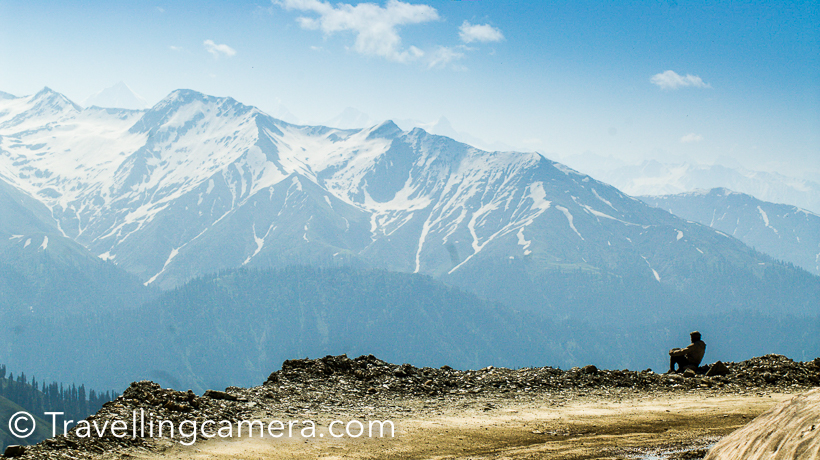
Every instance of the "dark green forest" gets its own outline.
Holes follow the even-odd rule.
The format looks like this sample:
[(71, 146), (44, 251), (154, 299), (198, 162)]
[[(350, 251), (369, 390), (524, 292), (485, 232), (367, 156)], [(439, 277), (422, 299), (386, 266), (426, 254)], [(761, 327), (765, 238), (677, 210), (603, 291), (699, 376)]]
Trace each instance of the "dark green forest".
[[(33, 435), (24, 439), (18, 439), (7, 432), (5, 426), (0, 426), (0, 450), (11, 444), (34, 444), (50, 436), (52, 432), (51, 416), (44, 416), (45, 412), (61, 412), (65, 415), (57, 417), (58, 423), (67, 420), (79, 421), (98, 411), (103, 404), (116, 398), (117, 394), (109, 391), (99, 392), (92, 389), (87, 391), (84, 384), (66, 386), (56, 382), (48, 384), (44, 381), (38, 383), (35, 377), (28, 378), (23, 371), (15, 377), (12, 373), (7, 373), (6, 365), (0, 365), (0, 421), (8, 421), (13, 414), (22, 409), (38, 418), (37, 429)], [(61, 425), (57, 433), (63, 432)]]

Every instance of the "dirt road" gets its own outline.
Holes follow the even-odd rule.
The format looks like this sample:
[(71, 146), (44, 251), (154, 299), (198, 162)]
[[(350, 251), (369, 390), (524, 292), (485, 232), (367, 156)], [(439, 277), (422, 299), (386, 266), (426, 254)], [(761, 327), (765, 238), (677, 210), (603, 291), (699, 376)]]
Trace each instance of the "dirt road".
[[(314, 438), (301, 438), (295, 430), (293, 438), (262, 438), (222, 439), (216, 438), (187, 447), (171, 444), (162, 452), (133, 452), (135, 458), (146, 459), (405, 459), (445, 459), (454, 458), (487, 459), (698, 458), (703, 449), (779, 402), (789, 398), (790, 394), (711, 395), (702, 393), (614, 396), (593, 393), (564, 399), (559, 395), (541, 395), (515, 400), (475, 398), (455, 405), (442, 406), (433, 401), (396, 401), (397, 406), (407, 408), (390, 416), (396, 427), (395, 438), (329, 438), (326, 426), (335, 417), (342, 418), (351, 414), (313, 414), (318, 426)], [(283, 419), (279, 417), (266, 417), (260, 413), (260, 419)], [(380, 411), (379, 417), (388, 413)]]

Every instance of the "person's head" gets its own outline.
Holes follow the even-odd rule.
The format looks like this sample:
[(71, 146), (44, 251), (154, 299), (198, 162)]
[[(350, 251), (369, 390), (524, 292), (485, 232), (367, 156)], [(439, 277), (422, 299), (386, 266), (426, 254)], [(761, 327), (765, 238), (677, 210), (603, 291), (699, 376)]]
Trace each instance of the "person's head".
[(692, 343), (694, 343), (701, 340), (701, 336), (700, 332), (696, 331), (694, 331), (690, 333), (690, 335)]

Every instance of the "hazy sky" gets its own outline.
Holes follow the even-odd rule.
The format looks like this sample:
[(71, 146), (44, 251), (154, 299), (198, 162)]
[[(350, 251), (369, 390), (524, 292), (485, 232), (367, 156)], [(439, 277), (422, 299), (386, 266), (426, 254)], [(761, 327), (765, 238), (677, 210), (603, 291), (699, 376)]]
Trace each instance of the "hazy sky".
[(328, 120), (350, 105), (376, 118), (435, 120), (445, 115), (456, 129), (489, 141), (501, 141), (558, 158), (586, 152), (628, 160), (648, 158), (710, 162), (726, 156), (748, 167), (789, 172), (820, 170), (820, 2), (728, 2), (668, 1), (623, 2), (547, 1), (508, 2), (483, 0), (340, 3), (311, 0), (255, 1), (0, 1), (0, 91), (26, 96), (48, 86), (78, 102), (122, 80), (152, 104), (176, 88), (190, 88), (212, 95), (227, 96), (272, 112), (280, 103), (305, 122)]

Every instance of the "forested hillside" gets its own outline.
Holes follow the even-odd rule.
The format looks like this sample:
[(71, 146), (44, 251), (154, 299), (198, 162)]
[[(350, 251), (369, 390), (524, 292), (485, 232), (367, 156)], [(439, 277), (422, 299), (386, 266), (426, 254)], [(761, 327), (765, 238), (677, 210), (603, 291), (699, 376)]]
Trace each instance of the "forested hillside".
[[(550, 280), (551, 294), (584, 314), (559, 317), (534, 309), (519, 312), (498, 302), (490, 302), (424, 276), (347, 268), (325, 269), (294, 267), (281, 270), (234, 270), (194, 280), (136, 309), (70, 315), (60, 319), (25, 316), (16, 323), (0, 324), (0, 336), (10, 358), (37, 365), (36, 374), (89, 383), (97, 387), (122, 389), (133, 380), (153, 379), (165, 386), (198, 391), (259, 383), (286, 359), (346, 353), (351, 356), (373, 354), (390, 361), (437, 367), (445, 364), (462, 369), (495, 366), (517, 367), (550, 365), (565, 368), (590, 364), (608, 368), (663, 368), (668, 364), (667, 349), (687, 343), (689, 329), (700, 329), (709, 346), (705, 360), (738, 360), (775, 351), (799, 360), (812, 359), (820, 352), (820, 320), (815, 316), (774, 315), (765, 311), (737, 310), (724, 314), (687, 309), (686, 300), (652, 283), (637, 287), (624, 280), (610, 279), (605, 283), (591, 283), (597, 278), (573, 271)], [(649, 299), (659, 313), (644, 317), (630, 316), (624, 306)], [(610, 302), (612, 311), (597, 311), (589, 305)], [(814, 277), (807, 274), (807, 286), (794, 288), (811, 289)]]

